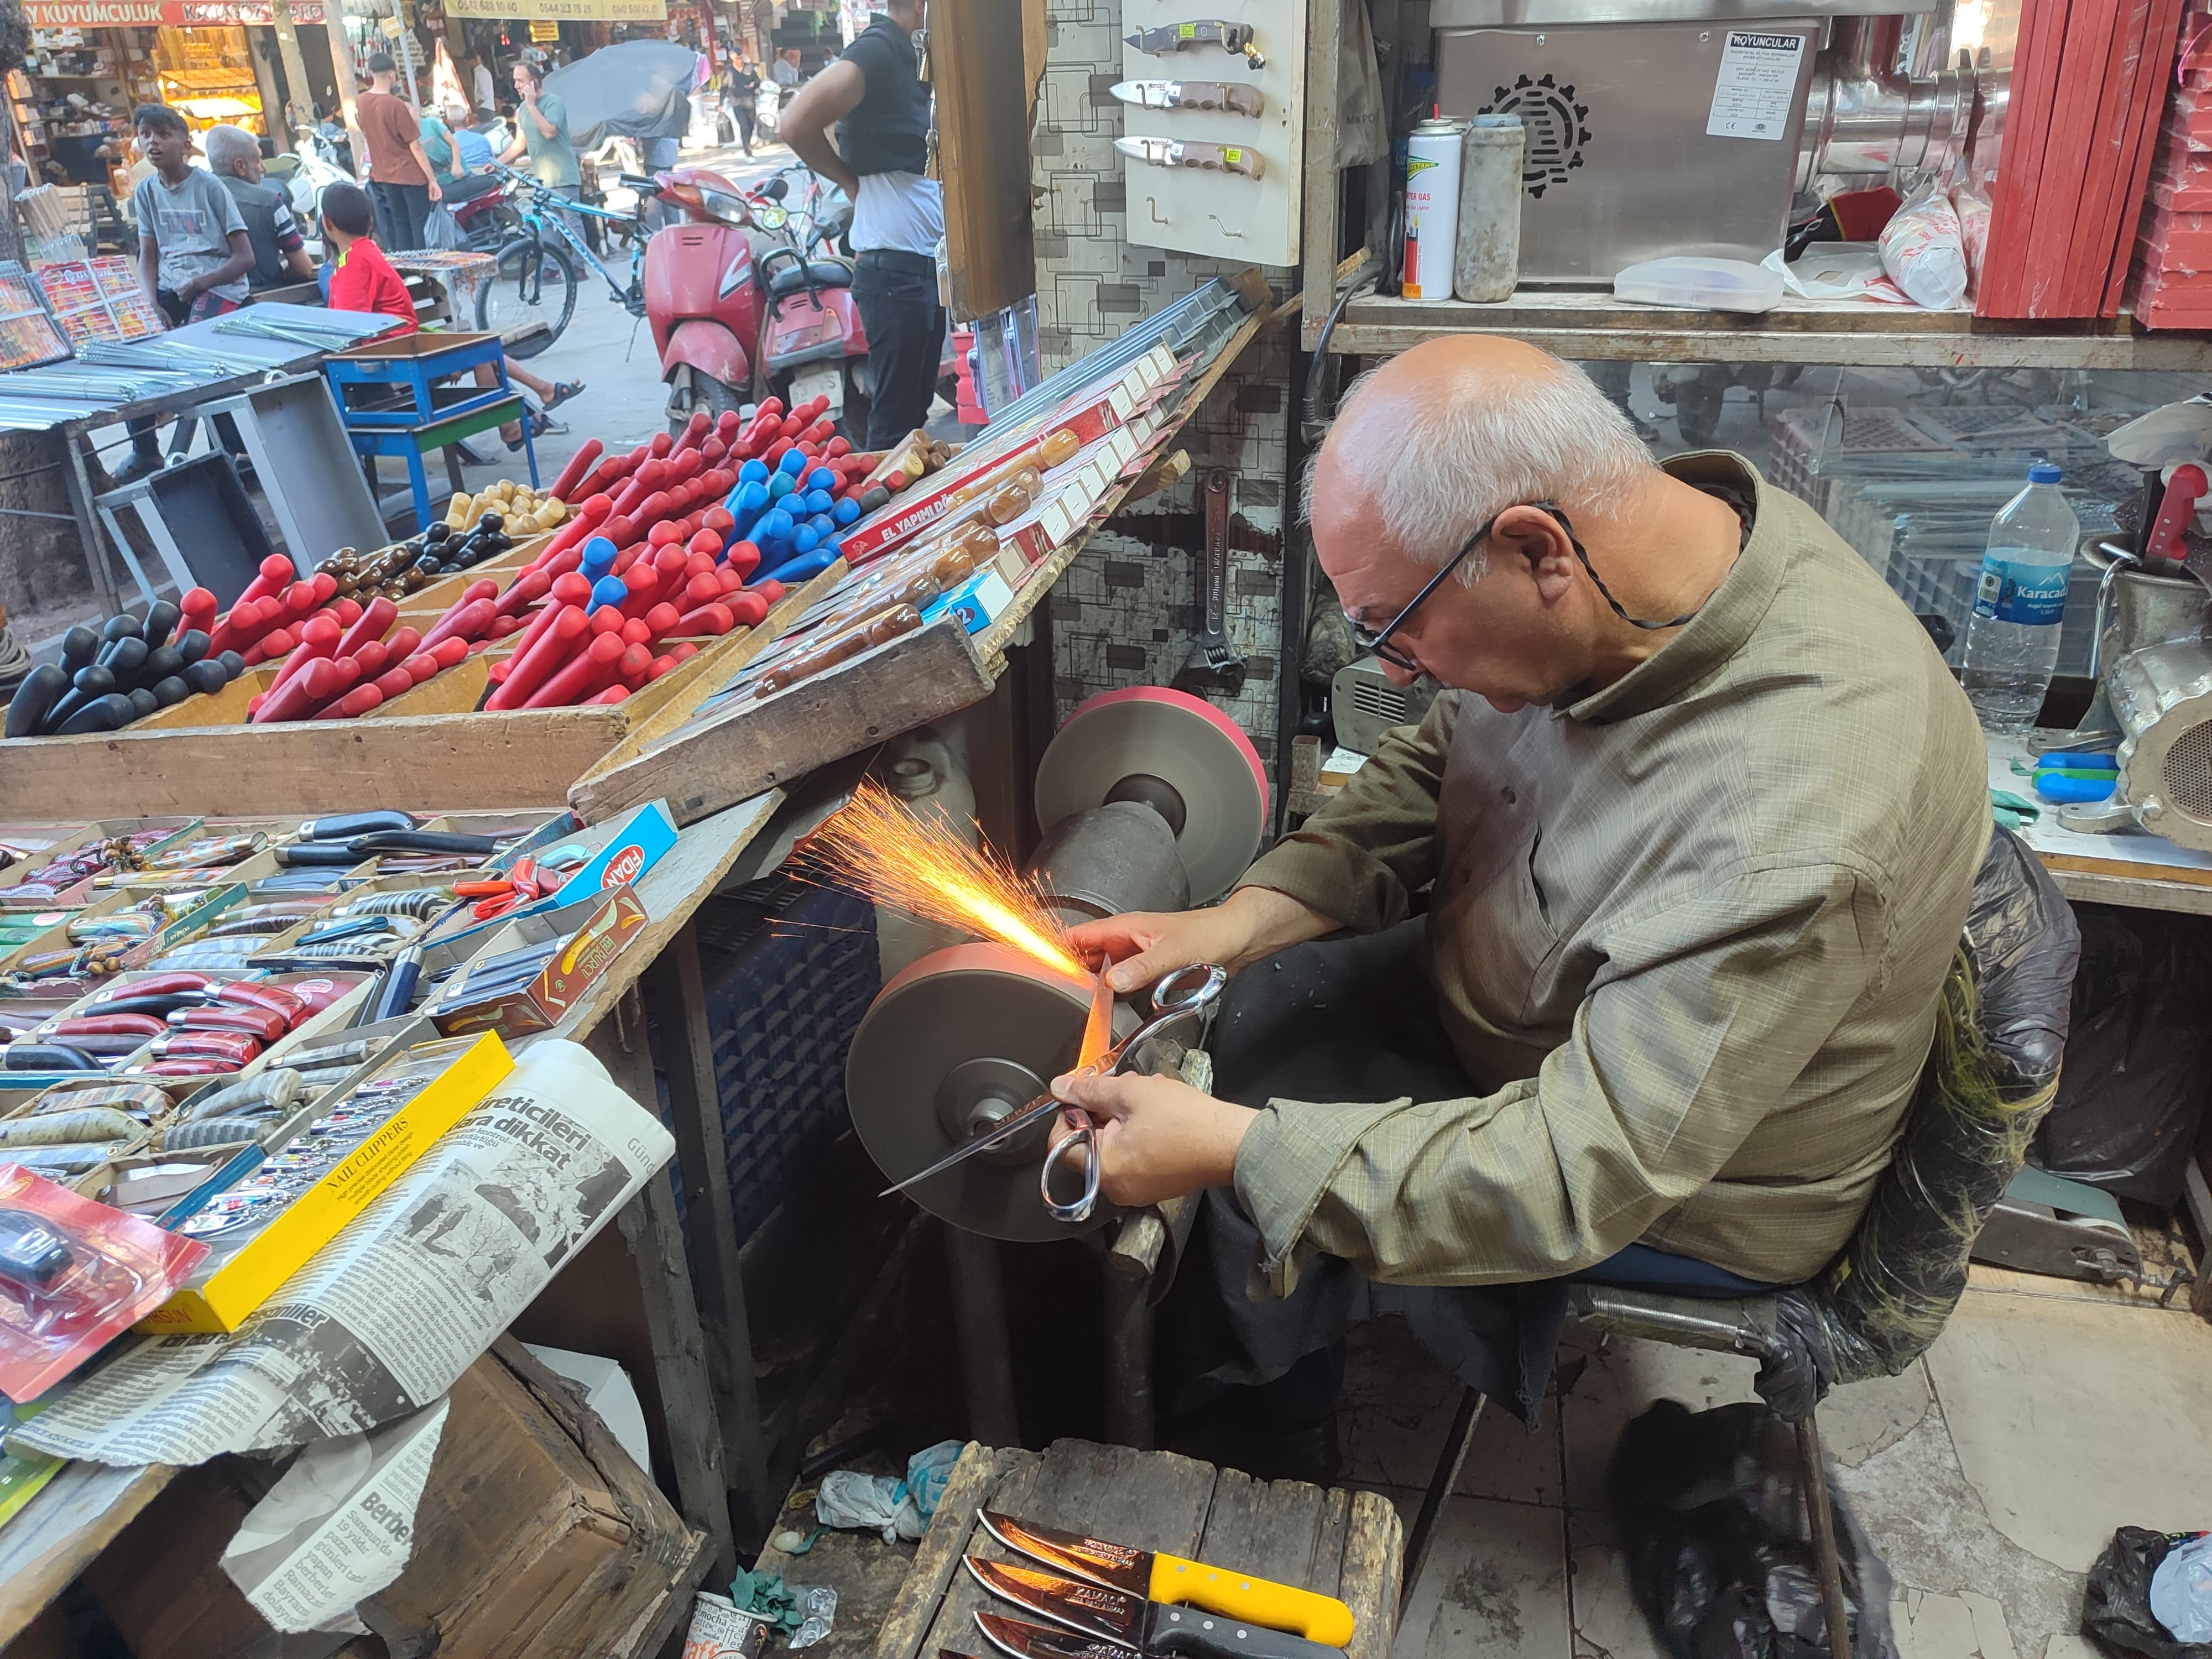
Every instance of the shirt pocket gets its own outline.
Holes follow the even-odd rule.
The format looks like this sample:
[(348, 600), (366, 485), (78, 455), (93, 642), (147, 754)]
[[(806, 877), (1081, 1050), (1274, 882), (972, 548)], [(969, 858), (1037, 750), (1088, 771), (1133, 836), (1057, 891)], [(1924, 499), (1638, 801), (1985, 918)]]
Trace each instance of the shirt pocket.
[(1511, 850), (1494, 864), (1487, 878), (1468, 900), (1455, 905), (1450, 924), (1458, 936), (1455, 943), (1468, 990), (1482, 1018), (1504, 1032), (1525, 1033), (1535, 1021), (1539, 985), (1546, 966), (1562, 943), (1553, 922), (1550, 902), (1535, 874), (1535, 860), (1542, 842), (1541, 827), (1531, 823), (1510, 846)]

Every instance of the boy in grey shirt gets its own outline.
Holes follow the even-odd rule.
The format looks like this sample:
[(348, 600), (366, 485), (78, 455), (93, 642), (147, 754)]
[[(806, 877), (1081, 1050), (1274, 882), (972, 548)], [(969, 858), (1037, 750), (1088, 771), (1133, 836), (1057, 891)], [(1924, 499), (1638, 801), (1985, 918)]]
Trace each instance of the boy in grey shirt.
[(140, 237), (139, 264), (142, 285), (173, 325), (227, 312), (245, 301), (254, 257), (245, 224), (231, 196), (210, 173), (190, 166), (191, 137), (183, 118), (165, 106), (146, 105), (134, 112), (134, 123), (142, 149), (156, 172), (141, 181), (133, 194)]

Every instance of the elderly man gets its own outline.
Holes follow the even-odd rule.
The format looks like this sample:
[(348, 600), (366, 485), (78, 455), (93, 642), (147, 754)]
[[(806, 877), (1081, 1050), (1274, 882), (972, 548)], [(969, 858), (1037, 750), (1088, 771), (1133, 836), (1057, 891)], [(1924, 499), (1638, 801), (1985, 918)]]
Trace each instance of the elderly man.
[(1123, 1203), (1209, 1189), (1162, 1351), (1184, 1355), (1181, 1409), (1216, 1395), (1190, 1437), (1241, 1435), (1243, 1468), (1323, 1474), (1332, 1458), (1336, 1343), (1348, 1318), (1396, 1311), (1469, 1382), (1531, 1415), (1539, 1401), (1569, 1275), (1723, 1295), (1807, 1279), (1847, 1240), (1901, 1129), (1989, 830), (1983, 746), (1967, 702), (1914, 617), (1819, 517), (1732, 453), (1699, 453), (1655, 465), (1624, 417), (1580, 372), (1523, 343), (1472, 336), (1416, 347), (1364, 379), (1349, 397), (1308, 479), (1314, 545), (1361, 642), (1403, 684), (1425, 672), (1447, 687), (1419, 727), (1395, 731), (1338, 798), (1260, 860), (1218, 908), (1115, 918), (1076, 930), (1078, 945), (1112, 955), (1117, 989), (1198, 960), (1238, 967), (1214, 1036), (1218, 1099), (1165, 1078), (1060, 1079), (1055, 1091), (1101, 1121), (1103, 1190)]
[(206, 131), (202, 140), (210, 172), (227, 190), (237, 205), (252, 248), (255, 264), (247, 275), (252, 289), (278, 288), (294, 281), (313, 281), (316, 273), (283, 189), (267, 183), (258, 142), (253, 135), (234, 126), (216, 125)]

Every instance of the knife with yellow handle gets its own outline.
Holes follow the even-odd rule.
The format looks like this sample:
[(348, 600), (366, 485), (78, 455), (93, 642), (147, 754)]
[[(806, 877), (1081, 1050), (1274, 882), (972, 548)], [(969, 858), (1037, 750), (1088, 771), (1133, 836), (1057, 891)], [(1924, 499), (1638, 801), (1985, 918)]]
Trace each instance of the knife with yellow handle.
[(1087, 1536), (1029, 1524), (997, 1512), (979, 1510), (983, 1527), (1009, 1549), (1103, 1587), (1162, 1603), (1194, 1607), (1231, 1620), (1247, 1621), (1338, 1648), (1347, 1644), (1354, 1632), (1353, 1614), (1343, 1601), (1310, 1591), (1165, 1553), (1138, 1549)]

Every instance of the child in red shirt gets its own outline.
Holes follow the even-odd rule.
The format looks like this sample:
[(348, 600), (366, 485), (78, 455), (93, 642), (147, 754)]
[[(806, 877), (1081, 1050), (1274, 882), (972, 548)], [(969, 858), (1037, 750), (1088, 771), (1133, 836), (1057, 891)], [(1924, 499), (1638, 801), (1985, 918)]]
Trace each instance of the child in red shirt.
[(331, 309), (387, 314), (405, 323), (402, 333), (416, 332), (417, 326), (413, 302), (403, 279), (373, 239), (374, 211), (368, 194), (356, 185), (339, 183), (325, 187), (320, 198), (320, 211), (325, 242), (336, 252), (328, 286), (327, 301)]

